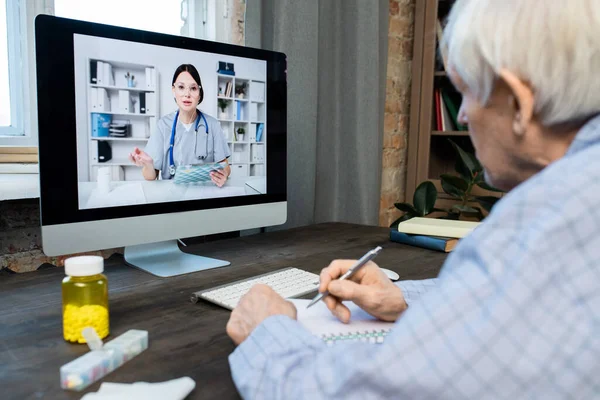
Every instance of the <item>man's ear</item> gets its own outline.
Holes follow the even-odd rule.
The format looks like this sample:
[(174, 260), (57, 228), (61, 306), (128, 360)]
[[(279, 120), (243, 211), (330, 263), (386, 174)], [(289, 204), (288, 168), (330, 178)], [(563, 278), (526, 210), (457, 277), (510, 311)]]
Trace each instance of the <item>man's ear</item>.
[(509, 70), (502, 68), (499, 73), (500, 78), (505, 82), (512, 92), (512, 96), (516, 102), (516, 110), (513, 125), (513, 129), (517, 135), (521, 135), (525, 133), (527, 127), (533, 118), (534, 100), (534, 96), (533, 91), (529, 84), (524, 82)]

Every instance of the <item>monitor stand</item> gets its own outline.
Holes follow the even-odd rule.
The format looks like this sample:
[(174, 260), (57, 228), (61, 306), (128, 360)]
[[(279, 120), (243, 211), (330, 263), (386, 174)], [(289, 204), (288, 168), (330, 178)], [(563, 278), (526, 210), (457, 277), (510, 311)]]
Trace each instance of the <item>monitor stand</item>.
[(170, 277), (230, 265), (230, 262), (196, 255), (188, 254), (181, 251), (176, 240), (172, 240), (124, 247), (124, 254), (125, 262), (129, 265), (142, 270), (159, 277)]

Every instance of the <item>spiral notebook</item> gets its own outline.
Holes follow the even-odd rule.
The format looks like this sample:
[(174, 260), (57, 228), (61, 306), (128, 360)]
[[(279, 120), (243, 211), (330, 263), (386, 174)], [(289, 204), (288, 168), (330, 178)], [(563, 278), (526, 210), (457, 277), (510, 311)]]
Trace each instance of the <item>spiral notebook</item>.
[(344, 302), (351, 312), (351, 318), (349, 323), (345, 324), (340, 321), (333, 315), (322, 301), (307, 309), (310, 300), (298, 299), (288, 299), (297, 307), (297, 319), (304, 327), (330, 345), (342, 342), (358, 342), (356, 341), (378, 344), (383, 343), (386, 337), (390, 332), (393, 327), (394, 323), (379, 320), (370, 315), (351, 302)]

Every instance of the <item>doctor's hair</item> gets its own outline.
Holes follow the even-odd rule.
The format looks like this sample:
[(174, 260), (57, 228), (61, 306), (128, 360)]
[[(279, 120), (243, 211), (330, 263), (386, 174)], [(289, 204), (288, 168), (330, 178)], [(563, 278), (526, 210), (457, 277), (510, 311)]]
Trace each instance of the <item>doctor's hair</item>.
[(199, 87), (199, 100), (198, 105), (203, 101), (204, 93), (199, 73), (195, 67), (191, 64), (182, 64), (175, 70), (172, 81), (172, 85), (173, 87), (179, 75), (183, 72), (188, 72), (192, 77)]

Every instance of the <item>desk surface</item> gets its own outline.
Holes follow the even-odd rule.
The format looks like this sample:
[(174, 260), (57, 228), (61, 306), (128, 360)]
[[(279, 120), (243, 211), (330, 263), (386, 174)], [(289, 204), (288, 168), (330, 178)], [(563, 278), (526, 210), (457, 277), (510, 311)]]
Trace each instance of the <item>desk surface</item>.
[[(189, 399), (212, 398), (226, 399), (239, 397), (231, 379), (227, 357), (235, 348), (225, 331), (230, 311), (208, 303), (193, 304), (188, 300), (192, 292), (285, 267), (295, 267), (318, 273), (334, 258), (359, 258), (367, 250), (381, 244), (384, 249), (376, 261), (379, 265), (397, 271), (402, 279), (422, 279), (436, 276), (447, 254), (389, 242), (389, 229), (338, 223), (329, 223), (206, 243), (185, 248), (190, 252), (231, 261), (230, 266), (172, 278), (159, 278), (124, 265), (121, 257), (114, 257), (106, 265), (105, 272), (109, 281), (109, 298), (111, 339), (132, 328), (149, 330), (149, 349), (86, 390), (97, 391), (101, 382), (163, 381), (184, 376), (191, 376), (198, 384)], [(0, 278), (0, 377), (1, 397), (8, 399), (60, 398), (79, 399), (83, 393), (60, 390), (59, 367), (87, 351), (87, 346), (67, 344), (62, 338), (61, 305), (61, 281), (65, 275), (62, 267)]]
[(147, 204), (185, 200), (251, 195), (266, 193), (266, 176), (254, 176), (240, 177), (232, 176), (221, 189), (211, 182), (194, 185), (175, 184), (173, 180), (133, 181), (117, 181), (111, 182), (111, 193), (103, 194), (96, 190), (97, 182), (79, 182), (78, 200), (81, 208), (93, 208), (139, 204)]

